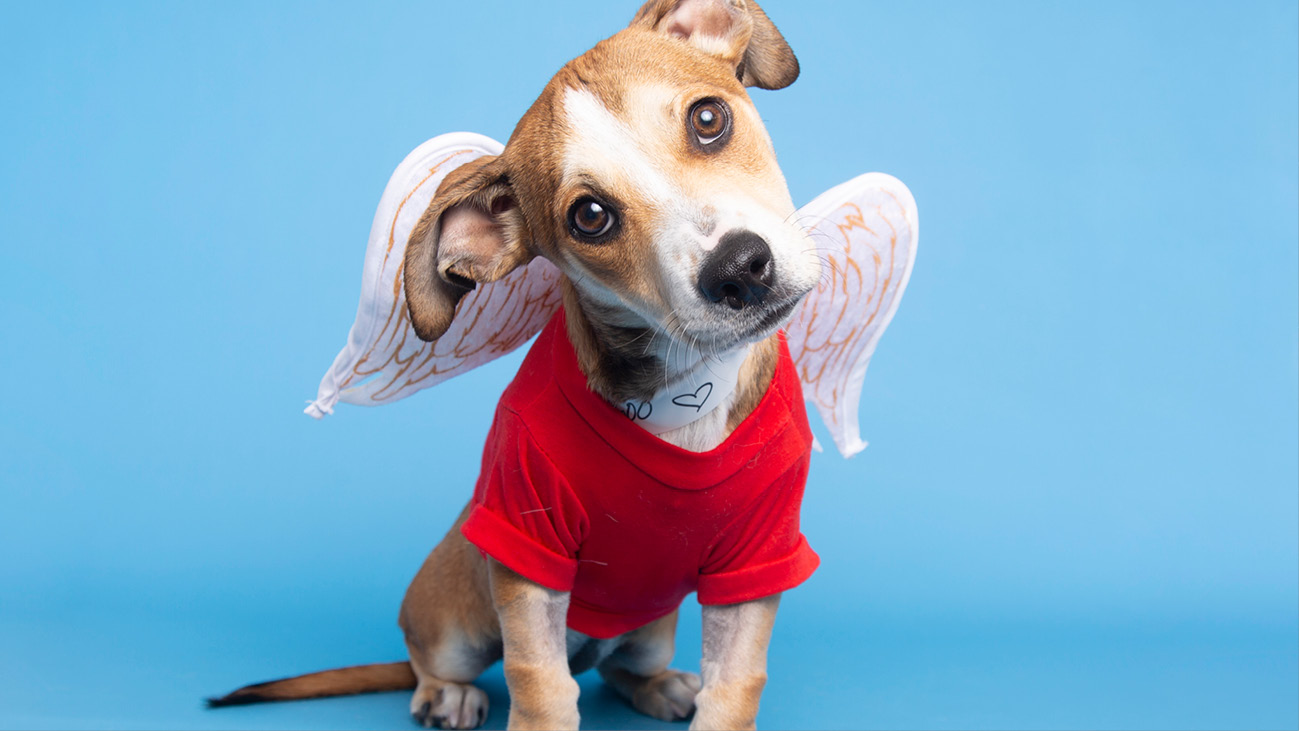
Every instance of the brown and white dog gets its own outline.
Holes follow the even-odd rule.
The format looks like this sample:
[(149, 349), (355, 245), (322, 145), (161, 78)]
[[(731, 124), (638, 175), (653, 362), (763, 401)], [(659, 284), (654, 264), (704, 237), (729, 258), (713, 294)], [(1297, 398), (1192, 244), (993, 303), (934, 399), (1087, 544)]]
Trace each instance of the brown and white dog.
[[(649, 0), (626, 28), (560, 69), (518, 124), (502, 154), (476, 159), (448, 175), (411, 237), (405, 254), (405, 284), (410, 318), (421, 339), (435, 340), (448, 328), (460, 297), (477, 284), (495, 281), (540, 255), (561, 270), (567, 332), (592, 390), (613, 404), (652, 397), (659, 386), (705, 366), (705, 358), (747, 347), (736, 387), (721, 407), (692, 423), (658, 436), (684, 449), (700, 452), (715, 448), (753, 411), (772, 379), (778, 356), (776, 332), (821, 274), (814, 246), (800, 226), (769, 137), (744, 87), (784, 88), (797, 78), (800, 66), (782, 36), (754, 0)], [(753, 728), (766, 673), (766, 654), (779, 596), (726, 606), (703, 606), (702, 677), (671, 669), (677, 612), (614, 639), (594, 640), (565, 627), (569, 596), (534, 583), (478, 552), (458, 531), (467, 509), (418, 571), (400, 611), (410, 662), (345, 668), (245, 687), (211, 703), (220, 705), (414, 688), (410, 711), (425, 727), (474, 728), (486, 718), (487, 696), (471, 683), (491, 664), (502, 659), (511, 697), (509, 728), (578, 728), (578, 686), (572, 674), (594, 666), (636, 709), (663, 720), (694, 716), (691, 729)]]

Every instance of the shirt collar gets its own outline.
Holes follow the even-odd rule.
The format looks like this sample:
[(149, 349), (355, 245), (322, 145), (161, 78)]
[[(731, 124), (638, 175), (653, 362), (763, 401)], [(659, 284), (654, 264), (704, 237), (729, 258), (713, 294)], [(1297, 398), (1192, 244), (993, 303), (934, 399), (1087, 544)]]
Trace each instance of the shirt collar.
[[(779, 360), (772, 382), (756, 408), (719, 446), (706, 452), (692, 452), (665, 441), (634, 424), (625, 413), (591, 391), (567, 334), (561, 307), (548, 325), (554, 376), (560, 390), (581, 418), (618, 453), (640, 469), (664, 484), (683, 489), (702, 489), (722, 482), (743, 468), (753, 466), (760, 453), (771, 447), (785, 453), (810, 451), (811, 433), (801, 409), (801, 388), (782, 333)], [(788, 434), (791, 426), (800, 427), (793, 436), (800, 444), (788, 446), (781, 437)], [(796, 410), (802, 419), (791, 419)]]
[(712, 359), (706, 359), (689, 374), (667, 385), (648, 401), (632, 400), (623, 402), (622, 409), (625, 415), (639, 427), (654, 435), (659, 435), (688, 425), (711, 413), (724, 403), (737, 387), (740, 368), (752, 349), (746, 345)]

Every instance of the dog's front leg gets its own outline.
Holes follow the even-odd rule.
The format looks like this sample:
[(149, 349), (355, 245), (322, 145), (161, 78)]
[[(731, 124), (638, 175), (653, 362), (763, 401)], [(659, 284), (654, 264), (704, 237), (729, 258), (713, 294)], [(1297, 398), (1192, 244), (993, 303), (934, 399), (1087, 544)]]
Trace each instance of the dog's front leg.
[(732, 605), (706, 606), (702, 608), (703, 649), (701, 667), (703, 686), (696, 699), (697, 709), (690, 730), (754, 729), (761, 694), (766, 682), (767, 652), (780, 594), (761, 599)]
[(577, 703), (579, 688), (568, 668), (566, 644), (566, 619), (570, 594), (552, 590), (528, 580), (494, 560), (490, 560), (491, 591), (501, 627), (504, 653), (504, 671), (510, 695), (509, 729), (577, 729), (580, 724)]

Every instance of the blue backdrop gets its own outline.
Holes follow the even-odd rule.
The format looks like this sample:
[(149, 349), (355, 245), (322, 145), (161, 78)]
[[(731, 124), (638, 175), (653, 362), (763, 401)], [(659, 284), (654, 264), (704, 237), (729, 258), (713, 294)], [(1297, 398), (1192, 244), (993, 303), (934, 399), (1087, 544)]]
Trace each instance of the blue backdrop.
[[(852, 461), (817, 454), (807, 492), (805, 531), (824, 559), (819, 574), (783, 602), (759, 724), (769, 728), (1295, 728), (1298, 723), (1299, 227), (1299, 15), (1293, 2), (1212, 3), (854, 2), (768, 0), (768, 10), (802, 60), (803, 78), (785, 92), (755, 92), (797, 202), (866, 170), (891, 172), (913, 188), (924, 225), (912, 286), (866, 380), (862, 432), (872, 447)], [(372, 210), (391, 170), (412, 147), (441, 131), (472, 130), (503, 139), (555, 69), (628, 21), (633, 3), (495, 1), (472, 3), (6, 3), (0, 11), (0, 325), (2, 332), (0, 427), (0, 728), (407, 728), (405, 693), (207, 712), (200, 698), (267, 677), (404, 656), (394, 617), (404, 586), (469, 494), (493, 402), (518, 364), (518, 355), (392, 407), (347, 408), (319, 424), (300, 414), (351, 325)], [(622, 707), (592, 674), (581, 678), (587, 726), (663, 727)], [(677, 664), (698, 667), (698, 616), (688, 604)], [(503, 726), (507, 699), (498, 668), (483, 680), (494, 704), (490, 725)]]

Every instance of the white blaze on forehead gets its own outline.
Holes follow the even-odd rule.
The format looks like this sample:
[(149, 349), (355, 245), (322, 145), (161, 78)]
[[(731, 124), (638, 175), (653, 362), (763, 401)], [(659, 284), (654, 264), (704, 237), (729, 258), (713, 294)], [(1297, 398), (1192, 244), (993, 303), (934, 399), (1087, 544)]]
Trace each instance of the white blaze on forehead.
[(648, 152), (662, 135), (656, 133), (666, 111), (663, 104), (655, 105), (652, 97), (638, 96), (635, 112), (632, 116), (638, 121), (636, 130), (612, 113), (596, 96), (586, 89), (570, 88), (564, 93), (563, 104), (569, 134), (565, 142), (563, 159), (565, 180), (570, 181), (581, 175), (588, 175), (598, 181), (614, 181), (631, 186), (646, 198), (662, 204), (681, 198), (681, 192)]

